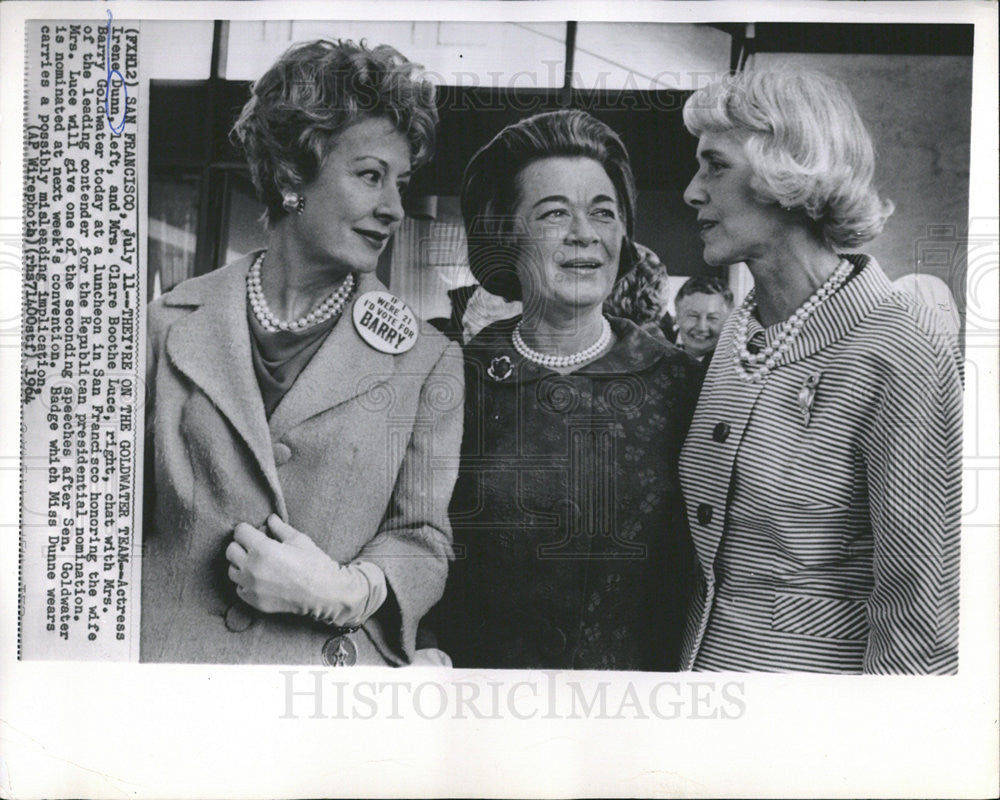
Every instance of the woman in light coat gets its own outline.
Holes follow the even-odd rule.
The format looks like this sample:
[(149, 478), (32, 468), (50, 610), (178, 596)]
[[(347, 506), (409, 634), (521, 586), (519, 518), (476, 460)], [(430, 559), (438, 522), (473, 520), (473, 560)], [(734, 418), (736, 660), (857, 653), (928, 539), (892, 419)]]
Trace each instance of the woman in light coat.
[(442, 594), (451, 547), (447, 510), (461, 435), (462, 379), (459, 350), (434, 331), (419, 332), (410, 312), (373, 276), (380, 254), (404, 215), (400, 199), (413, 169), (429, 159), (436, 122), (434, 91), (413, 65), (391, 48), (318, 41), (291, 48), (256, 84), (234, 131), (245, 148), (258, 194), (267, 207), (268, 247), (214, 272), (185, 282), (153, 303), (149, 310), (146, 527), (144, 534), (140, 657), (146, 661), (241, 663), (404, 664), (414, 658), (417, 623)]

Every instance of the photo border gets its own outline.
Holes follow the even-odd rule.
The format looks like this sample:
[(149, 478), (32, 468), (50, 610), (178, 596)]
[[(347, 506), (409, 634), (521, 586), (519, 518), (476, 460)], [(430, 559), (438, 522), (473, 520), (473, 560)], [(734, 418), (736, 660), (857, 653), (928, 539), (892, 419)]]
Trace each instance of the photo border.
[[(16, 661), (18, 481), (18, 381), (21, 349), (5, 334), (0, 340), (0, 369), (3, 375), (0, 440), (1, 559), (4, 580), (0, 581), (0, 795), (105, 797), (512, 796), (719, 796), (936, 797), (991, 796), (997, 788), (998, 561), (997, 518), (997, 339), (995, 330), (967, 341), (966, 370), (978, 377), (965, 388), (965, 487), (974, 481), (984, 499), (963, 527), (961, 569), (960, 675), (953, 678), (731, 674), (572, 673), (569, 678), (533, 671), (442, 671), (421, 667), (412, 683), (501, 685), (542, 696), (541, 713), (529, 719), (431, 717), (403, 707), (397, 719), (383, 707), (371, 719), (305, 715), (286, 719), (287, 667), (21, 662)], [(998, 216), (996, 185), (974, 176), (997, 176), (997, 23), (995, 2), (822, 3), (630, 3), (627, 20), (600, 3), (394, 2), (379, 4), (378, 17), (387, 19), (558, 19), (672, 22), (773, 21), (862, 22), (967, 22), (975, 25), (970, 202), (970, 217), (995, 237)], [(709, 682), (720, 697), (724, 683), (741, 683), (744, 708), (737, 718), (702, 718), (705, 707), (689, 701), (682, 719), (566, 717), (545, 714), (549, 688), (572, 679), (590, 696), (605, 682), (624, 695), (631, 685), (639, 698), (667, 679), (690, 686)], [(104, 4), (7, 2), (0, 5), (2, 160), (0, 164), (0, 219), (20, 219), (24, 19), (103, 16)], [(115, 2), (115, 19), (194, 19), (370, 19), (371, 3), (291, 3)], [(402, 681), (398, 671), (357, 667), (350, 673), (351, 686)], [(1000, 319), (986, 297), (983, 319)], [(347, 673), (324, 671), (331, 686)], [(997, 270), (988, 260), (975, 270)]]

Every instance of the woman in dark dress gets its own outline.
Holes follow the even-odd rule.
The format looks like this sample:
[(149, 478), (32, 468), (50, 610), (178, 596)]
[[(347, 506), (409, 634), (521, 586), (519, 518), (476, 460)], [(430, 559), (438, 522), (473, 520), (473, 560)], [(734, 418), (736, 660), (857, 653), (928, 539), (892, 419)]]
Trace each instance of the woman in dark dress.
[(667, 670), (676, 667), (690, 571), (690, 558), (677, 481), (677, 458), (697, 393), (697, 366), (658, 334), (601, 313), (616, 279), (634, 266), (635, 189), (627, 154), (617, 134), (584, 111), (562, 111), (534, 116), (506, 128), (471, 160), (463, 180), (462, 201), (472, 272), (487, 290), (524, 304), (523, 316), (485, 328), (466, 348), (466, 408), (461, 470), (450, 509), (457, 550), (444, 598), (433, 617), (439, 645), (459, 667)]

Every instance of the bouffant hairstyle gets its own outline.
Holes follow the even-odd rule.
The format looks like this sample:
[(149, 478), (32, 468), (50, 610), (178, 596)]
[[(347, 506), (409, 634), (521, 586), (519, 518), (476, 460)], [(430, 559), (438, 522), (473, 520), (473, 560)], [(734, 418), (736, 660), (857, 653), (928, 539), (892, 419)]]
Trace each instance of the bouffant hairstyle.
[(610, 295), (605, 301), (603, 310), (607, 315), (625, 318), (639, 325), (660, 320), (664, 314), (666, 307), (664, 294), (669, 280), (667, 269), (662, 263), (647, 256), (641, 258), (632, 270), (617, 280)]
[(678, 302), (684, 298), (696, 294), (717, 295), (721, 296), (727, 307), (732, 308), (734, 300), (733, 292), (718, 278), (702, 276), (695, 276), (688, 279), (678, 290), (674, 298), (675, 307)]
[(601, 164), (615, 188), (626, 231), (626, 238), (619, 265), (618, 277), (630, 271), (636, 260), (632, 242), (635, 224), (635, 183), (627, 152), (621, 139), (609, 126), (583, 111), (563, 110), (535, 115), (508, 126), (475, 154), (465, 170), (461, 194), (461, 208), (467, 234), (469, 264), (474, 276), (485, 289), (510, 301), (521, 300), (521, 288), (516, 269), (521, 231), (515, 230), (514, 210), (519, 200), (520, 175), (529, 164), (551, 157), (587, 157)]
[(435, 130), (438, 120), (434, 87), (426, 78), (420, 66), (412, 63), (392, 47), (383, 45), (369, 49), (363, 41), (359, 45), (349, 40), (317, 40), (291, 46), (251, 87), (251, 96), (233, 127), (232, 136), (243, 146), (259, 200), (266, 206), (265, 220), (269, 226), (288, 213), (282, 207), (282, 192), (306, 185), (316, 178), (339, 133), (354, 123), (373, 118), (385, 118), (408, 139), (414, 168), (429, 161), (433, 153)]
[(873, 185), (874, 151), (871, 137), (850, 94), (843, 84), (825, 75), (806, 71), (747, 71), (728, 76), (695, 92), (684, 105), (683, 118), (688, 131), (693, 134), (733, 132), (742, 139), (754, 176), (751, 186), (762, 202), (774, 202), (789, 210), (800, 210), (815, 222), (826, 242), (833, 247), (854, 247), (877, 237), (894, 208), (892, 203), (881, 199)]

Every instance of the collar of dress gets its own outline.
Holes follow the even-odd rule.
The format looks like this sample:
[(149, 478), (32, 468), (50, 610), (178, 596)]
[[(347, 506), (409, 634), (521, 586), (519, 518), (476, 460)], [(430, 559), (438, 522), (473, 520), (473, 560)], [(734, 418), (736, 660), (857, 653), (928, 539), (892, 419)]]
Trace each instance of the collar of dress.
[[(651, 367), (677, 347), (625, 318), (608, 317), (616, 342), (603, 356), (564, 376), (588, 375), (594, 377), (643, 371)], [(466, 355), (481, 363), (484, 371), (497, 363), (496, 374), (506, 374), (499, 382), (506, 384), (524, 383), (560, 373), (524, 358), (513, 347), (511, 333), (520, 320), (520, 316), (489, 325), (466, 345)], [(504, 368), (508, 363), (510, 367), (509, 374)]]
[[(891, 283), (873, 257), (865, 254), (841, 254), (855, 266), (851, 277), (840, 289), (819, 305), (807, 321), (781, 363), (791, 363), (807, 358), (847, 335), (882, 302), (893, 290)], [(766, 344), (771, 344), (778, 331), (777, 325), (764, 328), (755, 316), (751, 315), (748, 324), (748, 340), (763, 330)], [(727, 351), (733, 346), (734, 332), (729, 325), (726, 338)], [(734, 321), (735, 314), (729, 318)]]

